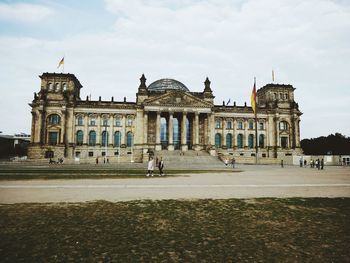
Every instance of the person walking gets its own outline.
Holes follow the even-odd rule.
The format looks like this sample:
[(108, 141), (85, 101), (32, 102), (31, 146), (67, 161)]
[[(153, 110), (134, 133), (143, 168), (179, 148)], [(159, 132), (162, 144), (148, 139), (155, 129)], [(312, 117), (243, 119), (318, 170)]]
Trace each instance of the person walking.
[(232, 163), (232, 168), (235, 168), (235, 158), (232, 158), (231, 165)]
[(154, 161), (153, 157), (150, 157), (149, 161), (148, 162), (148, 166), (147, 170), (148, 169), (146, 177), (147, 176), (153, 176), (154, 165)]
[(162, 157), (160, 157), (160, 159), (158, 163), (159, 172), (159, 176), (164, 176), (163, 170), (164, 166), (164, 160), (163, 162)]
[(281, 161), (281, 168), (284, 168), (283, 158)]
[(321, 162), (321, 170), (325, 169), (324, 168), (324, 159), (322, 157)]

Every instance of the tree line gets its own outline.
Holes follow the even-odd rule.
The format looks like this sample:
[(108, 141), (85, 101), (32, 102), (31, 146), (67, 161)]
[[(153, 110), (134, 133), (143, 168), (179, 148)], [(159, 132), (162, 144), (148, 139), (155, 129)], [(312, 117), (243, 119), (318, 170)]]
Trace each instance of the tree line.
[(327, 137), (323, 136), (315, 138), (301, 140), (301, 147), (305, 155), (310, 155), (350, 155), (350, 137), (347, 137), (339, 133), (335, 133), (327, 136)]

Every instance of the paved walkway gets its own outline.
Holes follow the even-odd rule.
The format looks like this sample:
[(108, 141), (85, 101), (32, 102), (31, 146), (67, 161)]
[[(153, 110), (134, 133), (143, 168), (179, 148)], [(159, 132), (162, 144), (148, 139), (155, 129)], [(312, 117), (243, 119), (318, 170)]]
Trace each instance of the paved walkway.
[(232, 173), (229, 168), (227, 173), (197, 174), (186, 175), (185, 170), (183, 176), (175, 177), (155, 177), (136, 179), (111, 179), (89, 180), (44, 180), (0, 181), (0, 203), (4, 204), (32, 202), (44, 203), (49, 202), (79, 202), (101, 200), (106, 200), (111, 202), (144, 199), (182, 199), (205, 198), (228, 198), (283, 197), (350, 197), (350, 168), (336, 167), (328, 167), (324, 170), (318, 170), (309, 168), (289, 167), (281, 168), (277, 166), (261, 166), (247, 165), (238, 167), (244, 172)]

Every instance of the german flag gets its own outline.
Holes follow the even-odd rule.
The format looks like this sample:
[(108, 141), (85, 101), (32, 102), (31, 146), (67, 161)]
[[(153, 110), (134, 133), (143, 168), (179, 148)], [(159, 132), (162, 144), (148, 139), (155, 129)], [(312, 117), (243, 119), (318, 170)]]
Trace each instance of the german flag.
[(251, 96), (251, 104), (254, 114), (256, 114), (256, 81), (254, 77), (254, 84)]

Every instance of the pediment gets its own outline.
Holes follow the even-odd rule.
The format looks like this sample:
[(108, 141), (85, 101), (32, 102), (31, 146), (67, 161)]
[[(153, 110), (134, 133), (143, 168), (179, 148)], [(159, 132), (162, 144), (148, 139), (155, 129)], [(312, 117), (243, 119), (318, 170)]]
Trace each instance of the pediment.
[(203, 100), (189, 93), (183, 91), (177, 90), (173, 91), (167, 92), (158, 96), (150, 98), (144, 101), (144, 105), (170, 106), (191, 107), (213, 107), (210, 103)]

